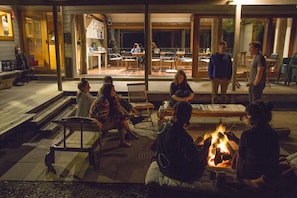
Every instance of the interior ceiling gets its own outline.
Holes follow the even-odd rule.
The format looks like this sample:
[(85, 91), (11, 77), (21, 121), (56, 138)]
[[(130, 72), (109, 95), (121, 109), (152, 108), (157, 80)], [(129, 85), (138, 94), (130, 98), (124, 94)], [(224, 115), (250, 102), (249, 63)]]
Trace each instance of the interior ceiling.
[[(191, 16), (192, 14), (188, 13), (190, 14), (182, 13), (183, 14), (175, 13), (158, 14), (160, 13), (156, 14), (151, 14), (151, 22), (178, 22), (185, 23), (190, 22)], [(144, 19), (145, 15), (143, 14), (124, 14), (118, 13), (120, 14), (114, 13), (116, 14), (107, 14), (107, 16), (108, 18), (109, 16), (113, 23), (131, 23), (144, 22), (145, 18)]]

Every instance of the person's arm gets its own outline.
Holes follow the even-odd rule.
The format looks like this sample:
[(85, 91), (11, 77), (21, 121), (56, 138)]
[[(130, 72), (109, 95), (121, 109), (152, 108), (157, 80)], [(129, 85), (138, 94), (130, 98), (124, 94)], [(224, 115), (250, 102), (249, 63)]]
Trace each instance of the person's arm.
[(187, 101), (187, 99), (186, 98), (182, 98), (177, 96), (175, 94), (171, 96), (173, 100), (178, 101)]
[(228, 79), (231, 80), (232, 76), (232, 69), (233, 71), (232, 64), (232, 59), (230, 55), (228, 55), (229, 59), (228, 57), (229, 62), (228, 60), (229, 64), (227, 65), (229, 66), (228, 71), (229, 69), (228, 74), (229, 72), (228, 76)]
[(213, 54), (210, 58), (210, 60), (208, 66), (208, 75), (210, 79), (213, 79), (213, 71), (214, 67), (213, 62)]
[(265, 71), (265, 66), (258, 66), (257, 68), (257, 72), (255, 80), (253, 84), (255, 86), (259, 84), (262, 78), (263, 74)]
[(193, 99), (195, 95), (194, 92), (188, 83), (187, 82), (187, 86), (186, 84), (188, 90), (191, 92), (190, 95), (186, 97), (187, 99), (187, 101), (189, 101)]
[(173, 100), (178, 101), (187, 101), (183, 98), (179, 97), (175, 95), (175, 93), (177, 90), (176, 85), (172, 82), (170, 86), (170, 95)]

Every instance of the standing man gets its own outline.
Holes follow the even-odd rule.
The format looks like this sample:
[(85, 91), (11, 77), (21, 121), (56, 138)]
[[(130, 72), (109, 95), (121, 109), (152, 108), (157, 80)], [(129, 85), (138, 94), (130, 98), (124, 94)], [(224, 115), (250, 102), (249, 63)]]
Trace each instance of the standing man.
[(266, 75), (265, 68), (266, 70), (266, 60), (262, 54), (260, 53), (261, 47), (261, 43), (257, 41), (254, 41), (249, 44), (249, 51), (251, 55), (253, 58), (250, 65), (249, 75), (249, 79), (247, 85), (249, 88), (249, 103), (252, 104), (261, 99), (262, 94), (265, 87)]
[(212, 92), (212, 104), (217, 103), (219, 102), (218, 93), (218, 87), (221, 86), (221, 103), (226, 103), (227, 96), (226, 94), (228, 86), (232, 76), (232, 64), (231, 57), (229, 54), (225, 53), (227, 47), (227, 43), (225, 41), (221, 41), (218, 45), (218, 51), (215, 53), (211, 55), (210, 60), (208, 67), (208, 73), (210, 80), (211, 78)]

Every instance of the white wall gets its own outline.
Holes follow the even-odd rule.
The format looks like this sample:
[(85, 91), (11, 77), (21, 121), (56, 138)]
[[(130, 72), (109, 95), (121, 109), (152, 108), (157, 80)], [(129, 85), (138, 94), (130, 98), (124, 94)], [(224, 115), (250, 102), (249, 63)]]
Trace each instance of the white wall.
[(246, 25), (242, 25), (241, 28), (240, 43), (239, 45), (240, 51), (246, 51), (247, 53), (248, 56), (249, 54), (249, 50), (248, 52), (249, 46), (249, 44), (252, 40), (252, 36), (251, 32), (253, 31), (253, 25), (251, 24), (244, 24)]

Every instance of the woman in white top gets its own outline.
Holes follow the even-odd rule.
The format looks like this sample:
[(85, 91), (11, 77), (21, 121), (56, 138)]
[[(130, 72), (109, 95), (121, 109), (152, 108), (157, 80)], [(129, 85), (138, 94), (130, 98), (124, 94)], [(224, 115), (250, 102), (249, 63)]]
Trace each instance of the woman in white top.
[(89, 110), (92, 103), (95, 99), (89, 92), (91, 87), (90, 88), (89, 82), (85, 79), (83, 77), (78, 85), (78, 88), (79, 90), (76, 97), (77, 107), (77, 113), (76, 115), (80, 117), (88, 117), (89, 115)]

